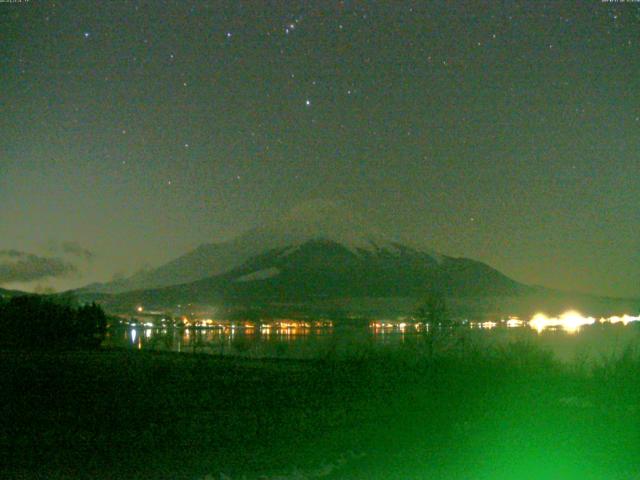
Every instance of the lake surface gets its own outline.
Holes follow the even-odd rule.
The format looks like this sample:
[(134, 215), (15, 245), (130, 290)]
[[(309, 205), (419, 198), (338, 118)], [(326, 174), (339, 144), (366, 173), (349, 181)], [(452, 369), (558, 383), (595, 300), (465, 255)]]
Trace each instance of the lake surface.
[[(139, 326), (117, 326), (109, 329), (105, 346), (152, 350), (166, 350), (188, 353), (208, 353), (220, 355), (235, 355), (256, 358), (268, 357), (283, 358), (318, 358), (329, 355), (336, 356), (356, 355), (378, 349), (395, 349), (419, 352), (424, 350), (428, 340), (423, 328), (408, 324), (370, 324), (366, 322), (362, 324), (349, 324), (319, 327), (260, 328), (260, 326), (243, 326), (212, 328), (162, 328)], [(586, 325), (572, 331), (557, 328), (538, 331), (526, 325), (510, 328), (503, 324), (474, 324), (458, 327), (451, 334), (443, 335), (445, 342), (463, 342), (467, 345), (486, 346), (499, 346), (518, 341), (528, 342), (549, 350), (560, 360), (567, 361), (588, 359), (596, 361), (614, 355), (618, 355), (628, 348), (640, 349), (640, 324), (636, 322), (627, 324), (602, 324)]]

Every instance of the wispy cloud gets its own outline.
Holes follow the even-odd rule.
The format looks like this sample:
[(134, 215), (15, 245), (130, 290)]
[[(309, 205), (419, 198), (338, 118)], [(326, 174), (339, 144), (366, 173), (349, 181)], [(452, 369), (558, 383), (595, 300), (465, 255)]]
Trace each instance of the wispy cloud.
[(67, 242), (62, 242), (60, 248), (63, 254), (77, 257), (89, 261), (93, 259), (95, 255), (94, 253), (78, 244), (77, 242), (65, 241)]
[(14, 282), (27, 282), (49, 278), (54, 278), (63, 277), (77, 272), (77, 267), (71, 263), (63, 259), (56, 257), (44, 257), (12, 249), (10, 250), (0, 250), (0, 284)]
[(70, 259), (73, 258), (83, 260), (90, 263), (95, 257), (94, 252), (85, 248), (77, 242), (73, 241), (58, 241), (53, 239), (48, 241), (44, 247), (47, 253), (53, 256), (65, 257)]

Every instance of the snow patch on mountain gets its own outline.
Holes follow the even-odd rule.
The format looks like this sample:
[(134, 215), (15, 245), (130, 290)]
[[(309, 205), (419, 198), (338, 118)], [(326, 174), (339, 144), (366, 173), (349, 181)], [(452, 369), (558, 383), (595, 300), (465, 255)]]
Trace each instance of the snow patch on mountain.
[(356, 255), (375, 254), (386, 251), (392, 254), (401, 255), (405, 252), (415, 254), (428, 255), (439, 263), (444, 258), (430, 250), (414, 246), (403, 241), (398, 243), (372, 225), (363, 217), (357, 214), (348, 206), (333, 201), (317, 200), (305, 203), (289, 211), (276, 220), (254, 228), (239, 236), (226, 242), (205, 244), (168, 263), (150, 271), (141, 272), (127, 279), (100, 285), (91, 289), (92, 291), (112, 292), (161, 287), (194, 281), (225, 273), (239, 267), (251, 258), (272, 250), (285, 249), (280, 255), (280, 259), (289, 256), (300, 246), (311, 240), (324, 240), (340, 244)]
[(239, 277), (234, 280), (234, 282), (246, 282), (259, 280), (263, 280), (274, 277), (280, 274), (280, 269), (274, 267), (269, 268), (253, 272)]

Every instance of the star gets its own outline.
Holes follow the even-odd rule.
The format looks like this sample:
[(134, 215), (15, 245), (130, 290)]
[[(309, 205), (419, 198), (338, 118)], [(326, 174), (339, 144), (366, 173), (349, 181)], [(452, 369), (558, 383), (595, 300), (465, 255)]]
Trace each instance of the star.
[(311, 104), (311, 103), (310, 99), (306, 99), (305, 104), (306, 106), (310, 106)]
[(83, 34), (84, 38), (86, 39), (90, 37), (90, 32), (86, 31)]

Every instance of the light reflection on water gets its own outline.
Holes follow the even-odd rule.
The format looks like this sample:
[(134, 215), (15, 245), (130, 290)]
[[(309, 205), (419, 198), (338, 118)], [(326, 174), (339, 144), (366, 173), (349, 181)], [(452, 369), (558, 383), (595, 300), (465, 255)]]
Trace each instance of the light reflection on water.
[[(339, 325), (330, 328), (243, 326), (232, 328), (210, 328), (204, 329), (178, 328), (116, 327), (110, 331), (106, 345), (141, 349), (243, 356), (252, 357), (313, 358), (328, 355), (358, 353), (369, 349), (414, 347), (418, 351), (421, 344), (425, 344), (429, 325), (408, 323), (374, 323)], [(596, 359), (620, 353), (629, 346), (640, 346), (640, 325), (628, 320), (636, 317), (610, 317), (615, 320), (580, 324), (574, 328), (567, 328), (552, 318), (544, 329), (511, 319), (501, 323), (491, 322), (470, 322), (467, 326), (455, 328), (454, 336), (465, 339), (468, 344), (495, 346), (516, 341), (526, 341), (550, 350), (561, 360), (568, 361), (578, 358), (589, 358)]]

